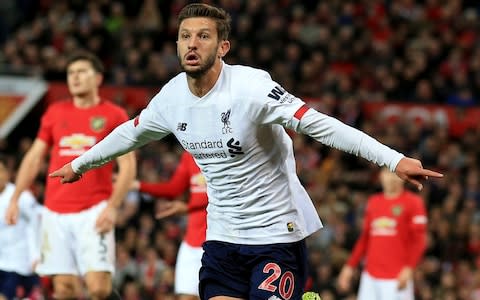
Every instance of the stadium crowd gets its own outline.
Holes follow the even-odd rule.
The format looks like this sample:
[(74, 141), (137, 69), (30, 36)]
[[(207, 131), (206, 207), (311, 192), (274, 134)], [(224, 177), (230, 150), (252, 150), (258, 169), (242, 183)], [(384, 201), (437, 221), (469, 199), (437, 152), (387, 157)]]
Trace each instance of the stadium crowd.
[[(429, 223), (427, 250), (415, 273), (416, 299), (467, 300), (480, 299), (480, 181), (479, 158), (480, 130), (472, 127), (460, 137), (450, 136), (449, 129), (434, 122), (420, 124), (401, 118), (389, 124), (380, 118), (367, 118), (362, 115), (361, 103), (372, 101), (397, 101), (428, 104), (450, 104), (465, 110), (476, 105), (480, 94), (480, 45), (477, 41), (480, 5), (467, 0), (313, 1), (222, 0), (214, 1), (233, 16), (232, 51), (224, 60), (232, 64), (247, 64), (270, 70), (273, 78), (294, 94), (322, 99), (318, 105), (320, 111), (334, 115), (346, 123), (362, 130), (397, 150), (421, 160), (425, 167), (444, 172), (445, 179), (427, 182), (421, 194), (427, 204)], [(174, 74), (180, 72), (175, 49), (177, 13), (189, 0), (149, 1), (2, 0), (0, 4), (0, 73), (41, 76), (49, 81), (64, 81), (65, 58), (74, 48), (85, 47), (99, 55), (107, 67), (106, 83), (113, 85), (139, 85), (159, 88)], [(378, 168), (364, 161), (323, 146), (302, 136), (293, 135), (298, 171), (326, 227), (309, 239), (311, 279), (309, 288), (320, 293), (322, 299), (354, 299), (355, 288), (349, 293), (340, 293), (336, 286), (336, 278), (350, 251), (361, 228), (362, 214), (369, 195), (380, 190), (377, 178)], [(126, 200), (117, 223), (117, 268), (113, 282), (125, 300), (148, 299), (173, 299), (173, 266), (186, 221), (182, 215), (159, 221), (154, 219), (156, 199), (132, 192)], [(138, 152), (140, 180), (155, 181), (169, 179), (183, 150), (172, 138), (144, 147)], [(10, 155), (13, 175), (22, 156), (31, 141), (31, 136), (16, 136), (0, 142), (0, 151)], [(42, 197), (44, 169), (33, 189), (38, 198)], [(30, 129), (39, 126), (30, 119)]]

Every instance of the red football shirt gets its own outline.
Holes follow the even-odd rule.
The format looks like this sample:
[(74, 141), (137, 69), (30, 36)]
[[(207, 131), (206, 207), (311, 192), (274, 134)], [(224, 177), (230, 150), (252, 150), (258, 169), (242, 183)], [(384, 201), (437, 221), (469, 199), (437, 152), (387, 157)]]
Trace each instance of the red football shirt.
[(366, 209), (362, 233), (357, 241), (347, 264), (354, 268), (364, 256), (366, 260), (365, 265), (366, 270), (372, 277), (383, 279), (392, 279), (396, 278), (403, 267), (408, 266), (414, 268), (422, 256), (426, 247), (426, 226), (427, 220), (425, 207), (422, 199), (414, 193), (405, 191), (397, 197), (393, 198), (385, 198), (383, 194), (376, 194), (370, 197)]
[(205, 179), (193, 158), (188, 152), (184, 152), (178, 165), (172, 177), (169, 181), (160, 183), (152, 183), (140, 182), (140, 191), (150, 194), (156, 197), (163, 197), (174, 198), (181, 195), (189, 188), (190, 196), (188, 202), (188, 219), (186, 231), (184, 239), (188, 244), (194, 247), (200, 247), (205, 240), (207, 224), (206, 219), (206, 209), (208, 202), (206, 183)]
[[(54, 103), (50, 106), (42, 117), (39, 131), (36, 137), (48, 143), (50, 150), (50, 161), (48, 169), (49, 173), (61, 167), (86, 151), (102, 139), (116, 127), (128, 119), (126, 112), (121, 108), (108, 101), (103, 100), (96, 106), (84, 109), (75, 107), (72, 100)], [(61, 184), (59, 179), (46, 177), (45, 206), (54, 212), (67, 213), (77, 212), (88, 208), (110, 197), (112, 190), (112, 180), (113, 162), (85, 173), (81, 181), (71, 184)]]

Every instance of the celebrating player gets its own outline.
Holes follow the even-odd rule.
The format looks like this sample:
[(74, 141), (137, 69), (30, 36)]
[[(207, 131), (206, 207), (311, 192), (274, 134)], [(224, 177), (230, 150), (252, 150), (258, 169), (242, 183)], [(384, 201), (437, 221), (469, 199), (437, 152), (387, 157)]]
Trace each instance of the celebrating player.
[(200, 273), (200, 298), (205, 299), (301, 299), (307, 271), (306, 238), (323, 226), (311, 200), (296, 175), (292, 142), (284, 128), (308, 135), (320, 142), (364, 158), (381, 166), (386, 166), (402, 178), (422, 188), (420, 180), (426, 177), (442, 177), (440, 173), (423, 169), (420, 161), (406, 157), (363, 133), (309, 107), (302, 100), (287, 92), (264, 71), (246, 66), (226, 64), (222, 59), (230, 49), (228, 38), (230, 27), (230, 16), (223, 10), (209, 5), (189, 4), (180, 11), (177, 47), (178, 58), (184, 71), (169, 81), (136, 118), (118, 127), (103, 140), (82, 155), (50, 175), (64, 183), (76, 181), (87, 171), (109, 161), (117, 156), (173, 133), (185, 150), (191, 153), (206, 179), (208, 196), (206, 240)]

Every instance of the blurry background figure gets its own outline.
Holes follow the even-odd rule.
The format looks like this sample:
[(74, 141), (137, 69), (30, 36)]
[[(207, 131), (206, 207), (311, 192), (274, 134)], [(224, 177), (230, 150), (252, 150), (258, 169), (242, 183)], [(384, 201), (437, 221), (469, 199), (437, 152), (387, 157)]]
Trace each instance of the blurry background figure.
[(206, 209), (208, 202), (206, 182), (193, 158), (188, 152), (184, 152), (178, 165), (173, 175), (169, 181), (153, 183), (135, 181), (132, 188), (156, 197), (165, 197), (171, 200), (183, 195), (188, 189), (189, 193), (189, 198), (188, 203), (178, 200), (160, 203), (157, 209), (156, 218), (163, 218), (177, 214), (187, 214), (188, 216), (186, 233), (178, 251), (175, 270), (175, 292), (180, 300), (192, 300), (199, 299), (198, 294), (199, 272), (201, 265), (201, 260), (203, 253), (202, 245), (205, 240), (206, 232)]
[(365, 261), (364, 269), (361, 276), (358, 296), (358, 300), (383, 300), (387, 299), (414, 300), (413, 277), (414, 269), (422, 257), (426, 248), (426, 231), (427, 219), (425, 206), (422, 199), (417, 195), (404, 189), (404, 182), (395, 174), (383, 167), (380, 173), (380, 181), (384, 192), (373, 195), (369, 198), (365, 212), (363, 230), (355, 245), (350, 257), (339, 275), (338, 283), (341, 290), (349, 290), (352, 279), (354, 269), (364, 257)]
[(0, 295), (5, 296), (9, 300), (16, 298), (18, 299), (28, 297), (34, 288), (39, 287), (40, 283), (38, 276), (34, 274), (34, 270), (40, 258), (39, 236), (40, 236), (39, 226), (41, 205), (36, 200), (32, 194), (28, 190), (22, 193), (19, 200), (19, 208), (20, 212), (17, 224), (9, 227), (5, 222), (4, 216), (15, 187), (10, 181), (10, 172), (6, 157), (0, 154), (0, 252)]

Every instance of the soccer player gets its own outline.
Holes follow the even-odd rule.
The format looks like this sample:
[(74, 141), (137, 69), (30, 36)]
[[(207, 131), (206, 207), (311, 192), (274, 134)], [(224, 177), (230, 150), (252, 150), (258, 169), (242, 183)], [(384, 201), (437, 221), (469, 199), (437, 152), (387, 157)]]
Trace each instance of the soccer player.
[(359, 263), (361, 259), (365, 257), (365, 268), (361, 275), (358, 300), (382, 300), (387, 299), (414, 300), (413, 281), (413, 272), (415, 267), (420, 260), (426, 247), (426, 226), (427, 222), (426, 211), (423, 201), (419, 196), (405, 189), (403, 180), (386, 168), (382, 168), (380, 175), (380, 180), (384, 192), (370, 196), (365, 212), (363, 230), (355, 245), (351, 255), (341, 272), (338, 279), (339, 288), (344, 291), (349, 290), (354, 269)]
[(178, 252), (175, 269), (175, 292), (180, 300), (192, 300), (199, 299), (198, 285), (199, 281), (198, 275), (201, 265), (201, 260), (203, 253), (202, 245), (205, 240), (207, 223), (206, 220), (206, 209), (208, 201), (205, 179), (193, 158), (188, 152), (184, 152), (178, 165), (171, 179), (167, 182), (151, 183), (135, 181), (133, 187), (141, 192), (147, 193), (156, 197), (167, 197), (172, 199), (181, 195), (189, 188), (189, 199), (187, 204), (182, 201), (176, 201), (168, 202), (157, 214), (157, 218), (164, 217), (179, 213), (188, 213), (188, 218), (186, 232)]
[(285, 128), (308, 135), (322, 143), (362, 157), (396, 172), (399, 176), (421, 188), (424, 177), (442, 177), (440, 173), (423, 169), (420, 161), (406, 157), (363, 133), (309, 107), (300, 99), (287, 92), (264, 71), (246, 66), (226, 64), (222, 59), (229, 51), (230, 16), (223, 10), (206, 4), (186, 5), (180, 12), (177, 51), (180, 63), (184, 71), (169, 81), (136, 118), (121, 125), (87, 152), (49, 175), (64, 183), (76, 181), (87, 171), (109, 161), (117, 156), (173, 133), (185, 150), (191, 153), (206, 179), (208, 196), (206, 241), (203, 245), (204, 251), (200, 273), (200, 298), (205, 299), (300, 299), (305, 285), (307, 261), (305, 238), (323, 227), (312, 202), (296, 175), (292, 142)]
[[(34, 286), (40, 284), (38, 276), (34, 274), (34, 267), (38, 263), (40, 256), (40, 250), (38, 237), (41, 206), (28, 190), (20, 194), (19, 201), (19, 220), (15, 226), (6, 226), (2, 218), (0, 221), (0, 295), (4, 295), (8, 299), (13, 299), (18, 296), (17, 291), (23, 290), (23, 297), (28, 296)], [(5, 156), (0, 155), (0, 215), (4, 215), (15, 188), (14, 184), (10, 182), (10, 173), (7, 167), (7, 160)]]
[[(117, 207), (121, 204), (136, 174), (136, 162), (133, 152), (118, 157), (118, 174), (115, 186), (112, 185), (113, 163), (107, 164), (86, 175), (81, 184), (75, 185), (61, 185), (58, 181), (47, 178), (45, 196), (45, 208), (42, 216), (41, 259), (37, 271), (40, 275), (53, 275), (54, 295), (56, 299), (72, 299), (79, 295), (78, 276), (83, 276), (91, 299), (106, 299), (112, 292), (111, 276), (114, 269), (114, 225)], [(15, 224), (18, 217), (18, 200), (22, 191), (29, 187), (39, 172), (47, 152), (50, 157), (48, 171), (54, 170), (83, 153), (103, 138), (118, 125), (129, 119), (124, 110), (99, 96), (99, 87), (102, 81), (103, 66), (97, 57), (87, 52), (77, 52), (67, 59), (67, 81), (72, 100), (51, 104), (42, 117), (39, 131), (33, 144), (22, 160), (16, 180), (16, 187), (6, 214), (6, 223)]]

